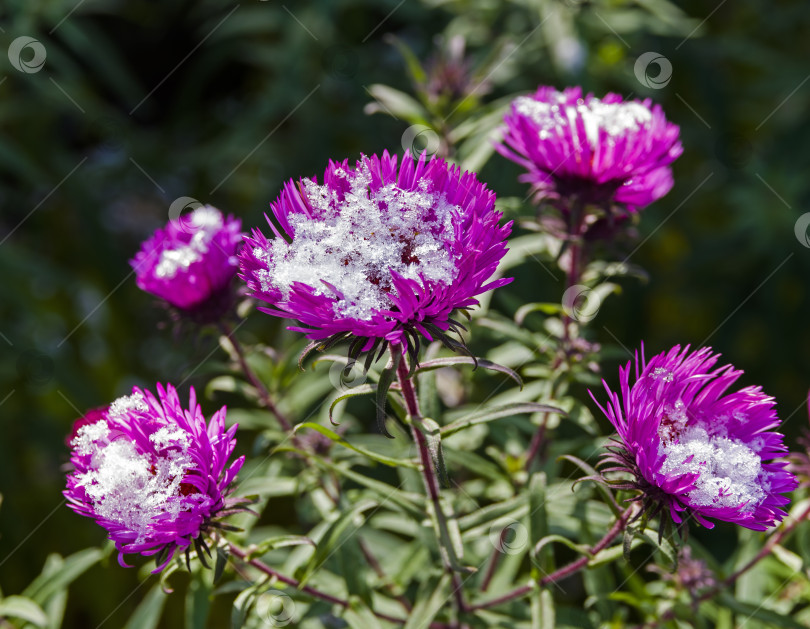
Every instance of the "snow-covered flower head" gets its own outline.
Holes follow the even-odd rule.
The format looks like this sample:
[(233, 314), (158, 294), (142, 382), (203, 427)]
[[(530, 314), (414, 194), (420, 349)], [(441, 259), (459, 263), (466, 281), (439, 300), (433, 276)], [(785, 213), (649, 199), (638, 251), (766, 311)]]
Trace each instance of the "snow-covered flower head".
[(664, 196), (673, 186), (672, 174), (669, 166), (682, 152), (678, 127), (667, 121), (660, 106), (651, 104), (650, 99), (625, 101), (617, 94), (609, 93), (602, 98), (589, 94), (584, 96), (580, 87), (570, 87), (561, 92), (546, 86), (539, 88), (535, 94), (517, 98), (504, 119), (504, 141), (495, 147), (501, 154), (526, 168), (527, 172), (520, 179), (531, 183), (540, 199), (562, 199), (564, 207), (576, 196), (581, 202), (607, 207), (616, 205), (633, 212)]
[(227, 464), (235, 446), (235, 425), (225, 431), (225, 408), (219, 409), (207, 424), (191, 388), (188, 410), (183, 407), (174, 387), (157, 384), (157, 398), (151, 392), (135, 387), (131, 395), (116, 400), (103, 412), (87, 416), (78, 422), (71, 442), (73, 471), (68, 475), (65, 494), (69, 507), (78, 513), (95, 519), (109, 534), (119, 552), (119, 563), (125, 567), (124, 554), (156, 555), (157, 571), (162, 570), (178, 550), (188, 550), (193, 542), (198, 549), (206, 544), (200, 535), (218, 526), (215, 518), (224, 516), (238, 501), (226, 498), (229, 486), (242, 466), (244, 457)]
[(790, 501), (781, 495), (796, 488), (796, 478), (786, 470), (787, 462), (781, 459), (787, 452), (782, 435), (772, 431), (780, 423), (775, 410), (775, 402), (758, 387), (750, 386), (731, 393), (725, 393), (743, 372), (730, 365), (715, 367), (719, 357), (707, 347), (690, 353), (690, 348), (677, 346), (648, 360), (636, 356), (635, 381), (631, 384), (631, 362), (620, 370), (620, 394), (615, 393), (605, 384), (609, 399), (605, 407), (599, 406), (618, 431), (618, 443), (604, 459), (615, 466), (607, 471), (628, 470), (636, 477), (623, 488), (641, 490), (637, 499), (654, 512), (667, 508), (674, 522), (681, 524), (684, 515), (691, 516), (708, 528), (714, 527), (707, 517), (730, 522), (755, 530), (764, 530), (777, 524), (786, 515), (782, 508)]
[(269, 304), (260, 310), (299, 321), (293, 329), (326, 346), (353, 336), (355, 353), (373, 351), (390, 343), (418, 352), (419, 335), (457, 344), (443, 333), (460, 326), (449, 317), (454, 309), (466, 309), (478, 303), (475, 296), (508, 283), (509, 279), (490, 280), (504, 254), (512, 223), (500, 225), (501, 214), (494, 209), (495, 195), (473, 175), (436, 158), (426, 162), (424, 153), (416, 162), (407, 152), (401, 161), (385, 152), (380, 156), (361, 157), (353, 169), (347, 161), (329, 163), (321, 184), (314, 178), (288, 182), (271, 209), (276, 223), (267, 218), (276, 237), (269, 240), (255, 229), (240, 254), (241, 274), (253, 296)]
[(241, 221), (230, 216), (226, 217), (216, 208), (209, 206), (202, 206), (195, 209), (191, 213), (169, 221), (165, 228), (159, 229), (143, 243), (141, 249), (130, 263), (135, 271), (138, 287), (164, 300), (182, 312), (206, 319), (217, 320), (231, 303), (230, 285), (238, 270), (237, 252), (242, 243)]

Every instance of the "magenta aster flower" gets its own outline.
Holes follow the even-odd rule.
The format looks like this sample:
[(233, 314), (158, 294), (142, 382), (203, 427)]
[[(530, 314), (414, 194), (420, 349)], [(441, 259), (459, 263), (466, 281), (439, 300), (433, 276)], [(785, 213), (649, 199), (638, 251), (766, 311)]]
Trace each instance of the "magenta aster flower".
[(495, 195), (473, 175), (436, 158), (426, 163), (424, 154), (415, 162), (407, 152), (399, 165), (396, 157), (384, 152), (382, 156), (362, 157), (353, 169), (347, 161), (327, 165), (322, 184), (316, 178), (287, 183), (271, 209), (278, 226), (268, 219), (276, 238), (269, 240), (256, 229), (240, 254), (241, 276), (254, 296), (268, 304), (262, 311), (296, 320), (301, 324), (289, 329), (303, 332), (323, 348), (353, 336), (350, 356), (380, 348), (379, 356), (389, 343), (405, 347), (415, 360), (421, 335), (432, 341), (435, 337), (463, 352), (463, 346), (444, 333), (462, 326), (449, 317), (454, 309), (466, 309), (478, 303), (475, 296), (508, 283), (510, 279), (490, 280), (506, 250), (506, 240), (512, 224), (500, 225), (501, 214), (494, 209)]
[(230, 216), (224, 217), (219, 210), (210, 206), (202, 206), (185, 216), (169, 222), (164, 229), (159, 229), (148, 239), (130, 263), (136, 273), (138, 287), (162, 299), (182, 312), (207, 322), (217, 320), (232, 304), (231, 283), (238, 270), (237, 252), (242, 243), (241, 221)]
[(549, 87), (540, 87), (535, 94), (517, 98), (506, 116), (503, 143), (495, 147), (501, 154), (526, 168), (528, 172), (520, 178), (532, 184), (539, 198), (558, 199), (569, 202), (575, 197), (584, 202), (602, 206), (617, 204), (633, 212), (664, 196), (674, 184), (669, 166), (682, 152), (678, 127), (667, 121), (659, 104), (652, 107), (651, 100), (624, 102), (619, 95), (610, 93), (601, 99), (589, 94), (583, 97), (581, 87), (570, 87), (561, 92)]
[(202, 535), (221, 525), (214, 519), (231, 513), (239, 501), (226, 498), (229, 486), (245, 461), (243, 456), (228, 466), (228, 460), (234, 448), (236, 425), (225, 431), (225, 408), (220, 409), (207, 424), (197, 403), (195, 391), (191, 389), (188, 411), (182, 406), (176, 391), (170, 384), (166, 389), (157, 384), (157, 398), (150, 392), (134, 387), (132, 395), (115, 400), (104, 412), (86, 416), (78, 422), (71, 442), (73, 471), (68, 475), (65, 494), (69, 507), (78, 513), (92, 518), (108, 531), (119, 552), (119, 563), (125, 567), (124, 554), (156, 555), (156, 573), (165, 567), (178, 549), (188, 551), (193, 541), (198, 552), (207, 548)]
[(743, 372), (729, 365), (714, 367), (719, 357), (706, 348), (693, 352), (677, 346), (648, 360), (636, 358), (635, 383), (630, 383), (630, 362), (620, 372), (621, 396), (604, 384), (610, 401), (602, 410), (618, 431), (618, 440), (605, 461), (616, 465), (603, 471), (631, 471), (635, 480), (617, 487), (642, 490), (637, 499), (654, 512), (667, 507), (673, 520), (680, 525), (684, 515), (691, 516), (708, 528), (714, 527), (707, 517), (732, 522), (754, 530), (763, 530), (778, 523), (786, 515), (782, 508), (790, 501), (781, 494), (795, 490), (796, 478), (786, 470), (787, 462), (779, 459), (787, 452), (782, 435), (771, 431), (779, 425), (772, 398), (764, 394), (760, 387), (750, 386), (731, 393), (725, 393)]

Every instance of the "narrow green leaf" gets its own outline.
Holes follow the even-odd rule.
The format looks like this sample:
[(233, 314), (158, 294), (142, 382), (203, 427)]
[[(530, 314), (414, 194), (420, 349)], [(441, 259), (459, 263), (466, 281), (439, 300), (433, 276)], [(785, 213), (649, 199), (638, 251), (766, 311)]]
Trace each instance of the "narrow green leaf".
[(447, 437), (455, 433), (473, 426), (490, 422), (500, 418), (524, 414), (528, 414), (540, 412), (564, 414), (564, 411), (555, 407), (532, 402), (520, 402), (518, 403), (512, 403), (484, 410), (459, 419), (443, 427), (442, 432), (442, 437)]
[(48, 573), (44, 573), (37, 577), (21, 594), (41, 605), (45, 603), (49, 597), (66, 587), (100, 560), (106, 553), (99, 549), (91, 548), (76, 553), (62, 560), (59, 568)]
[(420, 103), (408, 94), (385, 85), (379, 84), (373, 84), (367, 90), (376, 101), (366, 105), (364, 109), (365, 114), (385, 113), (413, 124), (428, 124), (428, 113)]
[(445, 574), (437, 581), (433, 579), (424, 581), (418, 591), (414, 606), (403, 629), (427, 629), (436, 616), (447, 603), (450, 597), (449, 587), (451, 580), (449, 574)]
[(264, 586), (256, 585), (248, 587), (239, 593), (234, 601), (231, 616), (231, 629), (240, 629), (242, 628), (255, 601), (257, 594), (258, 588)]
[(319, 424), (311, 422), (305, 422), (294, 427), (296, 433), (305, 428), (308, 428), (316, 431), (328, 438), (333, 442), (357, 452), (370, 459), (391, 467), (405, 467), (413, 469), (418, 469), (417, 464), (410, 460), (387, 457), (362, 447), (354, 445), (333, 431)]
[(247, 549), (248, 559), (260, 557), (270, 551), (278, 548), (305, 545), (315, 546), (315, 543), (308, 536), (285, 535), (267, 539), (256, 545), (252, 546)]
[(138, 606), (123, 629), (155, 629), (159, 623), (163, 608), (168, 595), (162, 589), (158, 583), (149, 592)]
[[(190, 583), (186, 594), (185, 605), (185, 629), (206, 629), (211, 603), (211, 587), (201, 578), (201, 574), (197, 573)], [(222, 549), (218, 546), (217, 551), (218, 559)]]
[(482, 358), (478, 358), (474, 359), (466, 356), (457, 356), (453, 357), (437, 358), (420, 363), (416, 370), (416, 374), (446, 367), (452, 367), (464, 365), (471, 365), (498, 372), (505, 374), (511, 378), (522, 388), (524, 383), (518, 373), (508, 367), (493, 362)]
[(330, 404), (328, 412), (330, 421), (333, 425), (337, 425), (333, 416), (333, 412), (336, 406), (343, 401), (355, 397), (372, 394), (376, 391), (376, 387), (367, 384), (363, 384), (352, 389), (337, 396)]
[(752, 619), (760, 620), (769, 627), (783, 627), (791, 629), (805, 629), (807, 628), (790, 617), (768, 609), (760, 605), (755, 605), (742, 602), (727, 593), (720, 593), (717, 600), (723, 605), (729, 608), (736, 613), (742, 615), (746, 621)]
[(438, 479), (441, 486), (446, 488), (450, 486), (441, 443), (441, 429), (437, 422), (429, 418), (421, 418), (416, 427), (424, 434), (427, 442), (433, 464), (438, 476)]
[(536, 588), (531, 595), (532, 629), (553, 629), (556, 627), (555, 622), (555, 609), (552, 593), (547, 589)]
[[(611, 489), (597, 482), (593, 484), (599, 492), (605, 499), (606, 504), (609, 506), (615, 515), (621, 515), (623, 511), (616, 501)], [(599, 473), (590, 465), (581, 459), (572, 455), (563, 455), (557, 458), (567, 460), (575, 465), (585, 472), (587, 476), (598, 477)]]
[(213, 575), (213, 579), (212, 581), (213, 585), (217, 585), (221, 578), (227, 565), (229, 556), (229, 550), (227, 546), (217, 546), (216, 551), (216, 558)]
[(530, 314), (536, 312), (540, 312), (551, 315), (556, 315), (563, 311), (562, 305), (558, 303), (537, 302), (523, 305), (516, 312), (514, 316), (515, 322), (519, 325), (523, 325), (526, 317)]
[(394, 438), (388, 431), (385, 424), (386, 416), (386, 404), (388, 392), (392, 384), (396, 378), (397, 369), (402, 358), (400, 353), (392, 354), (387, 366), (381, 373), (379, 381), (377, 385), (375, 403), (377, 424), (381, 433), (387, 437)]
[(40, 627), (45, 627), (48, 622), (48, 618), (40, 606), (32, 600), (21, 596), (13, 595), (5, 598), (0, 601), (0, 617), (17, 618), (28, 622)]
[(547, 552), (542, 552), (542, 546), (538, 549), (538, 544), (545, 536), (549, 535), (549, 526), (546, 508), (546, 475), (540, 472), (532, 475), (529, 482), (529, 539), (531, 546), (538, 550), (532, 553), (539, 569), (544, 573), (548, 573), (552, 571), (553, 556)]
[(301, 586), (305, 585), (310, 578), (335, 551), (345, 538), (357, 531), (359, 527), (355, 522), (356, 518), (365, 511), (379, 506), (378, 501), (366, 499), (358, 502), (343, 512), (333, 521), (328, 525), (321, 538), (316, 544), (315, 551), (303, 567), (299, 578)]

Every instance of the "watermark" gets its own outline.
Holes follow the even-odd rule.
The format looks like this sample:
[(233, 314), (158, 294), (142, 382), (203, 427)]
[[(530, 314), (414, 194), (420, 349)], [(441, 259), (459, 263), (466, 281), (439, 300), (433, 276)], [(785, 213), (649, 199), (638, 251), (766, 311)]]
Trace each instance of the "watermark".
[(47, 384), (53, 377), (55, 369), (54, 362), (51, 357), (41, 352), (34, 350), (26, 350), (19, 355), (16, 364), (17, 375), (27, 384), (35, 386), (41, 386)]
[(529, 539), (529, 535), (527, 527), (518, 521), (512, 521), (505, 525), (495, 524), (490, 528), (489, 535), (489, 540), (498, 552), (511, 555), (519, 553), (526, 549)]
[(359, 55), (353, 48), (343, 45), (333, 45), (325, 49), (321, 57), (322, 65), (325, 71), (332, 77), (342, 80), (352, 79), (356, 75), (359, 63)]
[(13, 40), (8, 49), (8, 57), (11, 64), (17, 71), (27, 74), (33, 74), (39, 72), (43, 67), (45, 63), (47, 55), (45, 46), (38, 40), (29, 36), (20, 36)]
[(295, 617), (296, 605), (292, 598), (283, 592), (276, 590), (270, 590), (260, 595), (256, 601), (255, 609), (257, 614), (265, 624), (271, 627), (284, 627), (292, 623)]
[(191, 226), (188, 214), (205, 205), (195, 198), (183, 196), (176, 199), (169, 206), (168, 216), (171, 222), (175, 223), (184, 231), (189, 232)]
[(797, 220), (794, 227), (794, 232), (799, 243), (805, 247), (810, 248), (810, 211), (801, 215)]
[(437, 153), (441, 146), (441, 141), (438, 134), (432, 129), (426, 125), (416, 124), (407, 128), (403, 134), (401, 139), (401, 143), (403, 150), (408, 151), (413, 155), (420, 155), (424, 152), (427, 156), (431, 156)]
[(652, 89), (661, 89), (667, 86), (671, 80), (673, 70), (671, 62), (664, 56), (659, 53), (650, 51), (644, 53), (637, 58), (634, 67), (634, 73), (638, 81), (643, 85)]
[(368, 377), (361, 364), (355, 361), (348, 364), (344, 364), (340, 362), (334, 362), (329, 369), (329, 379), (335, 389), (340, 392), (345, 393), (365, 383)]
[(746, 136), (735, 133), (724, 133), (719, 136), (715, 145), (715, 152), (720, 162), (725, 166), (732, 169), (742, 169), (749, 164), (754, 156), (754, 147), (752, 143)]
[(601, 297), (595, 290), (583, 285), (575, 285), (570, 287), (564, 292), (562, 302), (563, 310), (567, 316), (576, 321), (586, 323), (592, 320), (597, 314), (601, 306)]

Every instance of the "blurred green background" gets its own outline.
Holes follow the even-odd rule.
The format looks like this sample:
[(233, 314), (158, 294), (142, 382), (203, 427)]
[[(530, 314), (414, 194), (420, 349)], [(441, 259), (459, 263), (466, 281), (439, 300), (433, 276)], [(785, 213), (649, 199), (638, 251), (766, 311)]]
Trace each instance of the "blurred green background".
[[(634, 349), (643, 339), (650, 353), (677, 343), (710, 344), (746, 373), (742, 384), (760, 384), (777, 399), (791, 442), (808, 420), (804, 402), (810, 382), (807, 279), (810, 274), (810, 242), (801, 243), (793, 231), (797, 219), (810, 209), (810, 67), (810, 13), (802, 0), (667, 3), (662, 0), (336, 0), (275, 2), (6, 0), (0, 4), (0, 49), (12, 51), (0, 57), (0, 418), (0, 586), (5, 594), (19, 592), (40, 570), (48, 552), (68, 554), (103, 541), (103, 531), (60, 505), (66, 451), (63, 440), (74, 418), (86, 408), (104, 404), (139, 384), (181, 380), (215, 349), (213, 336), (190, 342), (159, 325), (166, 317), (135, 285), (127, 262), (145, 236), (167, 220), (170, 203), (186, 195), (242, 217), (246, 227), (257, 225), (285, 179), (321, 173), (327, 161), (390, 149), (401, 153), (408, 123), (389, 115), (363, 113), (379, 82), (413, 93), (402, 56), (385, 35), (394, 34), (425, 62), (453, 35), (464, 36), (471, 66), (486, 69), (467, 86), (484, 105), (543, 84), (582, 84), (587, 90), (653, 98), (681, 128), (685, 153), (674, 165), (675, 187), (668, 196), (644, 212), (631, 261), (649, 271), (649, 283), (623, 280), (624, 294), (606, 301), (594, 328), (599, 341)], [(65, 627), (121, 627), (139, 599), (137, 571), (95, 567), (72, 588)], [(501, 197), (526, 195), (517, 166), (495, 155), (482, 166), (481, 176)], [(564, 287), (539, 266), (506, 291), (527, 301), (558, 301)], [(671, 66), (670, 81), (649, 88), (633, 72), (637, 58), (645, 52), (659, 52)], [(36, 44), (15, 58), (13, 44), (20, 37), (35, 38), (47, 53), (43, 65), (33, 64)], [(256, 338), (276, 333), (278, 322), (262, 316), (249, 323)], [(181, 614), (182, 601), (175, 601), (165, 627)]]

